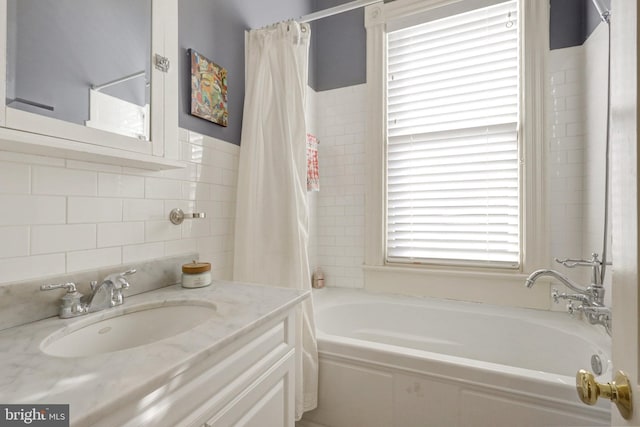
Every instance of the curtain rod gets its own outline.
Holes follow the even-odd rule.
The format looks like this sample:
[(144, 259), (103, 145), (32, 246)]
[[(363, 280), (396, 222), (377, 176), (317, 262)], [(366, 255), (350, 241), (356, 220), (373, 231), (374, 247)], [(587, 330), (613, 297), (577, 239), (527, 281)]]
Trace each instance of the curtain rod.
[(304, 23), (313, 21), (338, 14), (360, 8), (368, 6), (372, 4), (379, 3), (384, 0), (357, 0), (347, 3), (308, 14), (301, 17), (295, 20), (300, 23)]

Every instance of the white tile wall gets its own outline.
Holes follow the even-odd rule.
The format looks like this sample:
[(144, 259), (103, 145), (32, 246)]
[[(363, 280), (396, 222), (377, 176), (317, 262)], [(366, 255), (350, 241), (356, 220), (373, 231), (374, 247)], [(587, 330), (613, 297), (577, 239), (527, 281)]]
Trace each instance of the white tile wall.
[(31, 226), (30, 250), (30, 254), (40, 254), (73, 251), (87, 249), (96, 248), (96, 224), (66, 224), (62, 225), (35, 225)]
[(608, 49), (608, 33), (607, 28), (604, 24), (598, 26), (583, 45), (584, 53), (584, 69), (589, 71), (585, 75), (584, 83), (585, 91), (585, 103), (584, 101), (586, 144), (584, 160), (585, 168), (585, 188), (590, 190), (584, 193), (585, 214), (584, 227), (585, 231), (584, 246), (585, 251), (595, 251), (601, 253), (603, 242), (605, 173), (607, 94), (607, 63), (605, 56)]
[(364, 155), (366, 107), (366, 85), (359, 85), (316, 93), (316, 124), (319, 141), (320, 191), (317, 195), (315, 216), (316, 236), (317, 245), (315, 249), (317, 264), (324, 272), (326, 286), (352, 287), (363, 288), (364, 236), (364, 174), (365, 168)]
[[(113, 166), (0, 151), (0, 280), (0, 284), (63, 273), (136, 262), (198, 251), (201, 259), (212, 262), (214, 277), (231, 279), (237, 171), (239, 147), (228, 143), (181, 129), (179, 135), (184, 169), (155, 172)], [(178, 227), (168, 221), (169, 211), (175, 206), (190, 212), (195, 209), (208, 213), (205, 220), (188, 220)]]
[(104, 197), (118, 197), (129, 198), (144, 199), (145, 195), (145, 181), (143, 177), (125, 175), (114, 173), (98, 173), (98, 194)]
[[(584, 51), (582, 45), (568, 48), (552, 50), (548, 53), (547, 108), (547, 198), (549, 205), (550, 250), (549, 268), (555, 268), (553, 258), (578, 258), (583, 256), (583, 230), (584, 212), (583, 208), (584, 172), (583, 164), (585, 140), (584, 107)], [(582, 280), (585, 272), (579, 269), (562, 271), (577, 280)]]
[(13, 244), (7, 245), (4, 244), (0, 245), (0, 258), (20, 257), (29, 255), (29, 226), (17, 226), (15, 227), (0, 227), (0, 242), (13, 242)]
[(38, 255), (4, 258), (0, 258), (0, 274), (3, 283), (17, 281), (25, 279), (36, 278), (44, 276), (57, 275), (65, 273), (66, 269), (66, 258), (64, 253), (55, 253), (57, 254)]
[(55, 195), (98, 196), (97, 174), (94, 172), (52, 167), (32, 166), (32, 177), (31, 193), (36, 194)]
[[(592, 252), (602, 254), (604, 222), (604, 202), (607, 69), (602, 54), (608, 49), (606, 25), (600, 25), (583, 45), (550, 51), (548, 58), (549, 79), (548, 108), (549, 136), (548, 181), (551, 234), (551, 258), (548, 262), (553, 265), (553, 257), (589, 258)], [(559, 267), (567, 275), (583, 283), (589, 283), (590, 269), (578, 269), (570, 270)]]
[[(308, 250), (309, 262), (311, 273), (315, 272), (318, 267), (318, 260), (317, 251), (318, 247), (317, 240), (317, 233), (318, 229), (317, 224), (317, 208), (318, 198), (320, 193), (316, 191), (307, 192), (307, 200), (309, 212), (309, 228), (308, 232), (309, 238)], [(318, 93), (314, 91), (311, 87), (307, 87), (306, 108), (307, 132), (319, 138), (318, 131)]]
[[(65, 197), (40, 196), (35, 196), (24, 194), (0, 194), (0, 226), (46, 224), (65, 224), (66, 202)], [(0, 169), (4, 168), (3, 162), (0, 162)]]

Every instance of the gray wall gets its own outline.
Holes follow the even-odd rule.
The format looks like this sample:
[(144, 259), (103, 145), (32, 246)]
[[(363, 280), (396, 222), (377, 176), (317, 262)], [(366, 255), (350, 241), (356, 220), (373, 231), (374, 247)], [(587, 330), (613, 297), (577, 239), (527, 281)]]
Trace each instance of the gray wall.
[[(313, 45), (313, 66), (315, 74), (312, 86), (317, 92), (366, 82), (366, 31), (364, 27), (364, 14), (362, 9), (315, 21), (312, 35)], [(581, 45), (600, 22), (600, 18), (591, 0), (550, 0), (550, 48), (554, 49)], [(350, 1), (350, 0), (314, 0), (314, 10), (320, 10)], [(602, 0), (608, 8), (611, 0)]]
[[(550, 49), (556, 49), (580, 45), (582, 45), (596, 27), (601, 21), (598, 12), (591, 0), (550, 0)], [(606, 0), (601, 0), (606, 7), (610, 7), (610, 1)]]
[[(89, 88), (91, 84), (100, 84), (144, 70), (148, 72), (148, 54), (150, 47), (150, 0), (9, 0), (8, 34), (16, 36), (8, 42), (7, 56), (13, 63), (8, 70), (8, 98), (18, 97), (55, 107), (53, 112), (16, 103), (10, 106), (72, 122), (82, 124), (89, 118)], [(103, 91), (140, 105), (145, 105), (146, 91), (143, 77), (130, 82)]]
[[(180, 51), (179, 70), (179, 127), (191, 130), (239, 145), (241, 133), (244, 94), (244, 30), (259, 28), (272, 23), (305, 15), (312, 10), (312, 0), (179, 0), (179, 47)], [(194, 49), (215, 63), (226, 68), (228, 72), (228, 97), (229, 127), (224, 127), (190, 115), (190, 65), (187, 53), (188, 48)]]
[[(587, 0), (585, 26), (585, 34), (586, 32), (585, 41), (598, 24), (602, 22), (597, 10), (590, 0)], [(611, 10), (611, 0), (599, 0), (607, 9)]]
[(581, 45), (585, 39), (585, 11), (586, 1), (580, 0), (551, 0), (550, 5), (550, 49), (555, 49)]
[[(364, 9), (359, 9), (319, 20), (314, 22), (312, 32), (313, 54), (313, 61), (312, 65), (315, 71), (312, 87), (317, 91), (321, 91), (365, 83), (366, 79), (366, 31), (364, 25)], [(350, 0), (314, 0), (314, 10), (321, 10), (344, 3)]]

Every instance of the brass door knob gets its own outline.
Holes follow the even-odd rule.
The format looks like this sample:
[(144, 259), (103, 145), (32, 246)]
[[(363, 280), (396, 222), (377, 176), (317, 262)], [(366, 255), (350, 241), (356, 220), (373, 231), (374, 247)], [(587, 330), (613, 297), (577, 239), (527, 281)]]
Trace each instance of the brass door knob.
[(632, 400), (632, 390), (627, 376), (621, 371), (617, 371), (613, 381), (606, 384), (597, 383), (594, 376), (591, 372), (584, 370), (579, 370), (576, 376), (576, 388), (581, 401), (589, 405), (594, 405), (599, 396), (609, 399), (615, 403), (624, 419), (630, 419), (633, 411)]

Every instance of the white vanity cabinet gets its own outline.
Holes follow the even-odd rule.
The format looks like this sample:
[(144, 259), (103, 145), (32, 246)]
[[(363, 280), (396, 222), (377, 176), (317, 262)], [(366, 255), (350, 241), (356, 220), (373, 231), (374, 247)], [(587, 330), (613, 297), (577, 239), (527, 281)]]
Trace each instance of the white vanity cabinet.
[(250, 332), (238, 338), (193, 366), (188, 362), (167, 382), (159, 383), (142, 397), (131, 400), (111, 411), (113, 415), (104, 418), (92, 425), (103, 427), (123, 426), (210, 427), (216, 426), (294, 427), (295, 347), (295, 324), (296, 316), (295, 307)]
[[(211, 286), (189, 289), (176, 285), (160, 287), (152, 291), (127, 296), (124, 304), (73, 319), (46, 318), (0, 330), (0, 366), (13, 375), (0, 376), (0, 392), (5, 404), (68, 404), (71, 427), (192, 427), (217, 426), (294, 427), (296, 368), (302, 362), (297, 327), (301, 315), (300, 304), (311, 296), (311, 291), (216, 280)], [(205, 307), (206, 314), (185, 330), (168, 326), (191, 318), (189, 309)], [(69, 342), (69, 352), (53, 353), (48, 351), (50, 345), (70, 337), (86, 340)], [(117, 351), (113, 346), (100, 347), (95, 344), (110, 332), (111, 343), (127, 343)], [(74, 350), (84, 343), (97, 351), (82, 355)], [(131, 321), (126, 332), (120, 326)], [(147, 311), (149, 316), (135, 316)], [(153, 281), (156, 273), (150, 273)]]
[[(35, 0), (0, 0), (0, 122), (0, 150), (158, 170), (183, 167), (178, 158), (178, 0), (149, 0), (145, 2), (89, 3), (76, 0), (41, 3)], [(138, 7), (143, 25), (136, 21), (128, 28), (114, 11), (118, 7)], [(50, 25), (52, 44), (62, 55), (48, 56), (47, 37), (30, 35), (29, 28), (39, 28)], [(131, 40), (128, 35), (143, 26), (144, 41)], [(93, 50), (88, 36), (107, 41)], [(136, 96), (124, 89), (134, 83), (143, 85), (135, 89)], [(66, 64), (77, 50), (82, 58), (73, 60), (74, 67)], [(84, 15), (96, 20), (97, 25), (82, 22)], [(136, 98), (136, 102), (118, 98), (117, 93)], [(129, 45), (141, 46), (133, 52), (122, 52)], [(82, 113), (68, 113), (81, 102)], [(129, 130), (134, 116), (142, 121)], [(60, 22), (70, 22), (75, 26), (66, 30)], [(98, 26), (109, 19), (113, 22), (113, 26)], [(115, 38), (121, 43), (120, 47), (110, 45)], [(44, 7), (52, 8), (47, 18)], [(96, 69), (88, 73), (89, 64)], [(124, 10), (120, 17), (130, 16)], [(102, 8), (93, 13), (92, 7)], [(101, 65), (94, 66), (98, 59)]]

